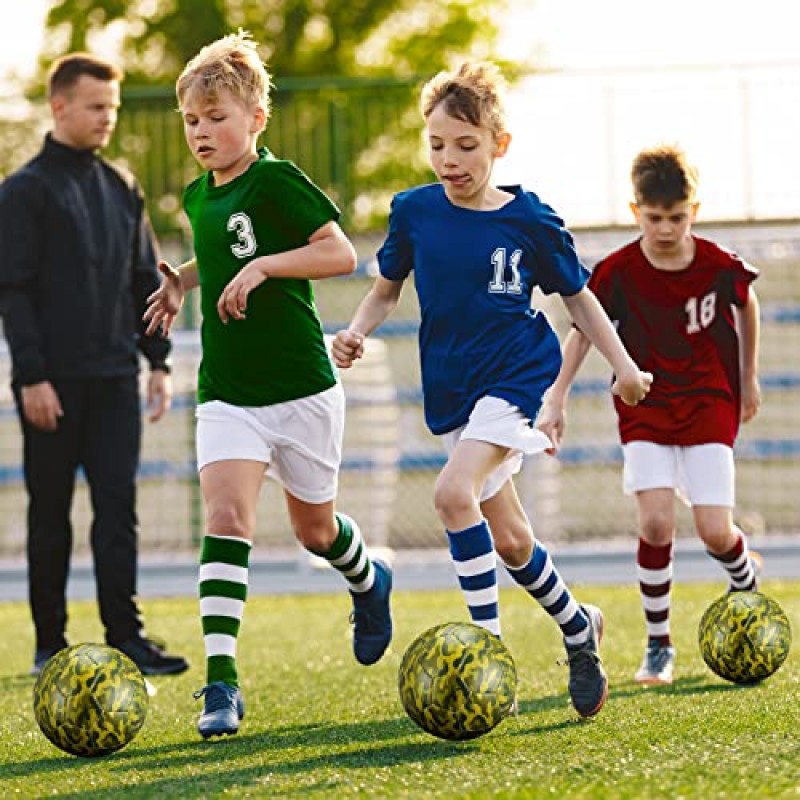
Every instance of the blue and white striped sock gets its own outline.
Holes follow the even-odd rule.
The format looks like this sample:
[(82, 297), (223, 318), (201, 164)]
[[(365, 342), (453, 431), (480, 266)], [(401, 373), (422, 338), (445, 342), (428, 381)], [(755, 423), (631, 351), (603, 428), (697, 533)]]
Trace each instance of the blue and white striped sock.
[(460, 585), (465, 597), (472, 622), (500, 636), (499, 601), (494, 544), (486, 520), (476, 525), (461, 531), (447, 531), (451, 556), (453, 560)]
[(527, 564), (519, 568), (506, 567), (512, 578), (528, 592), (560, 626), (566, 644), (571, 645), (581, 644), (587, 641), (590, 631), (587, 617), (572, 595), (556, 569), (546, 548), (537, 541), (530, 559)]

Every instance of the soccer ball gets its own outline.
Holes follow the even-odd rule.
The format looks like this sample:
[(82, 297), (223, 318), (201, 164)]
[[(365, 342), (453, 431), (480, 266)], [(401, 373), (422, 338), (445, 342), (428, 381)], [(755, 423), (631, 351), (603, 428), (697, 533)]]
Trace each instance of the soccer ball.
[(39, 727), (50, 742), (71, 755), (86, 757), (103, 756), (125, 747), (138, 733), (145, 721), (149, 700), (145, 680), (133, 661), (114, 647), (98, 644), (80, 644), (61, 650), (45, 664), (34, 686), (34, 713)]
[(447, 740), (464, 740), (478, 737), (490, 731), (512, 712), (516, 700), (517, 674), (511, 653), (499, 638), (481, 627), (468, 623), (445, 623), (430, 628), (414, 639), (405, 652), (400, 665), (398, 679), (400, 697), (405, 711), (416, 724), (430, 734)]
[(723, 679), (740, 684), (752, 684), (767, 678), (780, 668), (788, 655), (791, 643), (791, 631), (788, 618), (777, 602), (760, 592), (737, 591), (726, 594), (711, 604), (700, 619), (698, 637), (701, 654), (708, 667)]

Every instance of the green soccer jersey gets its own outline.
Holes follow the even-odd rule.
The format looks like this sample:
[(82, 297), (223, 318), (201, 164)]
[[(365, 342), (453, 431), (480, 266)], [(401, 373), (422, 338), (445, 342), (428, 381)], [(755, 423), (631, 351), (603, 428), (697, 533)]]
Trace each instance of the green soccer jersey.
[(327, 352), (310, 279), (269, 278), (249, 294), (245, 319), (221, 323), (216, 306), (222, 291), (239, 270), (256, 257), (287, 251), (306, 245), (311, 234), (325, 224), (340, 217), (336, 205), (291, 162), (275, 158), (266, 148), (261, 148), (257, 159), (244, 174), (221, 186), (214, 186), (211, 173), (204, 174), (184, 189), (183, 203), (192, 227), (200, 285), (202, 318), (202, 357), (198, 378), (198, 402), (220, 400), (239, 406), (266, 406), (322, 392), (337, 383), (334, 370)]

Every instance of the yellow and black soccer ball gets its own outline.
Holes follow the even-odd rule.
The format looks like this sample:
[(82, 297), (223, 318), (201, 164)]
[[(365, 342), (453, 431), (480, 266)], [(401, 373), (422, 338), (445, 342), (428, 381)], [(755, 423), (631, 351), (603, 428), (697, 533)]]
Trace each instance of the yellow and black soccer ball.
[(400, 697), (405, 710), (412, 720), (425, 731), (439, 738), (451, 740), (473, 739), (490, 731), (512, 712), (516, 700), (517, 674), (511, 653), (499, 638), (481, 627), (468, 623), (445, 623), (430, 628), (414, 639), (405, 652), (400, 665), (398, 679)]
[(85, 757), (105, 756), (124, 747), (132, 741), (143, 725), (147, 714), (149, 699), (144, 677), (133, 661), (117, 649), (103, 644), (79, 644), (60, 651), (45, 664), (34, 686), (34, 712), (38, 725), (49, 741), (69, 754)]
[(712, 603), (704, 613), (699, 623), (698, 634), (699, 647), (704, 661), (713, 672), (724, 679), (739, 684), (751, 684), (766, 679), (778, 670), (787, 658), (791, 645), (791, 628), (786, 614), (776, 601), (760, 592), (737, 591), (728, 593)]

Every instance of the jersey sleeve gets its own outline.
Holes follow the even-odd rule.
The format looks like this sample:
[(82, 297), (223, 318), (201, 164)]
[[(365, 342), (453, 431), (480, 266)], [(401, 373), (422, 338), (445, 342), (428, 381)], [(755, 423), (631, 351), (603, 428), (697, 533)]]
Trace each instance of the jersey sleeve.
[(587, 284), (588, 288), (594, 293), (601, 305), (609, 316), (613, 319), (615, 315), (614, 302), (613, 280), (612, 279), (613, 271), (610, 264), (604, 260), (599, 262), (592, 271)]
[(413, 269), (413, 251), (407, 223), (407, 204), (403, 202), (402, 197), (398, 195), (393, 198), (391, 206), (387, 236), (377, 255), (380, 273), (384, 278), (394, 281), (400, 281), (405, 279)]
[(330, 198), (305, 175), (296, 165), (289, 161), (265, 162), (275, 173), (266, 177), (262, 184), (269, 196), (271, 206), (288, 227), (296, 231), (304, 241), (326, 223), (339, 220), (340, 211)]
[(536, 208), (535, 240), (537, 248), (537, 284), (546, 295), (556, 293), (562, 296), (573, 296), (583, 289), (589, 279), (589, 272), (578, 257), (573, 238), (561, 219), (551, 207), (539, 201), (534, 197)]
[(747, 262), (737, 256), (734, 260), (734, 266), (731, 272), (732, 284), (732, 295), (731, 300), (732, 304), (740, 308), (747, 305), (750, 285), (759, 275), (759, 270)]

